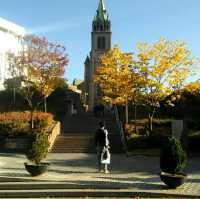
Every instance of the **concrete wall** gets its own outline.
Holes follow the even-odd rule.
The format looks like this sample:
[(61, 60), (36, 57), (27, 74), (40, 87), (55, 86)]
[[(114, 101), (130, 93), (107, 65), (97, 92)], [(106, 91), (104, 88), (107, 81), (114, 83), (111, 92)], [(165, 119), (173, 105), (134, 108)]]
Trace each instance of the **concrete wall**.
[[(0, 145), (0, 151), (17, 152), (25, 153), (26, 152), (28, 148), (31, 144), (33, 140), (31, 136), (27, 136), (23, 137), (9, 137), (1, 138)], [(53, 127), (51, 131), (50, 130), (48, 139), (50, 144), (49, 148), (49, 152), (50, 151), (54, 143), (56, 138), (60, 133), (60, 122), (57, 122)]]
[(6, 54), (9, 51), (13, 53), (17, 54), (19, 50), (21, 50), (22, 47), (21, 42), (19, 38), (19, 36), (24, 36), (25, 34), (26, 33), (24, 28), (17, 25), (0, 17), (0, 90), (4, 89), (4, 85), (3, 84), (6, 79), (12, 77), (12, 75), (9, 70), (9, 65)]

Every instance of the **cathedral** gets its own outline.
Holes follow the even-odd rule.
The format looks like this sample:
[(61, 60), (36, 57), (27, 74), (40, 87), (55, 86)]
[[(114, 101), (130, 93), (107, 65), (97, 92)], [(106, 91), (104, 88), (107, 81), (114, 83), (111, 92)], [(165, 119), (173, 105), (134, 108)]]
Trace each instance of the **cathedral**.
[(84, 89), (86, 101), (89, 110), (93, 110), (93, 108), (98, 101), (100, 93), (97, 87), (94, 83), (93, 76), (95, 72), (99, 62), (99, 60), (102, 54), (103, 54), (111, 48), (111, 23), (109, 19), (108, 13), (105, 6), (104, 0), (99, 0), (99, 3), (98, 8), (95, 15), (92, 23), (91, 42), (91, 48), (90, 55), (88, 55), (85, 61), (85, 65), (84, 84), (85, 88)]

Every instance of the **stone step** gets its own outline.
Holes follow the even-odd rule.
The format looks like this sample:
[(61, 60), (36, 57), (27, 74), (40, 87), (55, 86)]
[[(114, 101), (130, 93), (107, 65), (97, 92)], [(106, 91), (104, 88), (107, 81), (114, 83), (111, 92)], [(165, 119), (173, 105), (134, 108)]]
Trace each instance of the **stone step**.
[[(78, 146), (82, 145), (86, 146), (90, 145), (94, 145), (94, 139), (77, 139), (79, 140), (70, 139), (62, 140), (58, 139), (57, 141), (56, 139), (55, 145), (64, 146)], [(113, 146), (116, 144), (120, 144), (121, 143), (119, 139), (117, 138), (113, 139), (110, 139), (110, 145)]]
[[(84, 132), (91, 133), (92, 131), (92, 133), (96, 132), (97, 128), (98, 130), (98, 125), (94, 126), (87, 126), (89, 125), (85, 126), (77, 125), (76, 127), (75, 125), (70, 127), (65, 127), (64, 130), (64, 132), (76, 132), (74, 131), (81, 132), (79, 131)], [(113, 124), (114, 125), (110, 125), (105, 128), (109, 129), (107, 130), (112, 132), (114, 131), (117, 131), (117, 126)]]
[(38, 190), (47, 189), (89, 189), (96, 188), (107, 189), (108, 187), (113, 189), (117, 189), (122, 187), (118, 185), (112, 185), (109, 183), (105, 184), (105, 181), (104, 183), (92, 184), (88, 184), (87, 182), (83, 183), (79, 183), (75, 182), (71, 181), (73, 182), (6, 182), (0, 183), (0, 190), (35, 190), (40, 189)]
[[(69, 135), (59, 136), (58, 137), (55, 142), (53, 147), (51, 151), (53, 153), (93, 153), (95, 152), (94, 141), (94, 135), (91, 136), (91, 134), (74, 134), (70, 133)], [(123, 149), (119, 136), (115, 134), (111, 134), (110, 137), (111, 153), (121, 153), (123, 152), (122, 147)]]
[[(90, 153), (95, 151), (94, 148), (94, 136), (96, 131), (99, 127), (99, 122), (103, 119), (99, 118), (95, 118), (92, 113), (84, 113), (86, 114), (74, 115), (68, 115), (65, 119), (65, 121), (62, 130), (62, 136), (59, 136), (56, 140), (53, 147), (52, 152), (57, 153), (73, 153), (86, 152)], [(115, 119), (113, 116), (114, 115), (106, 114), (104, 118), (106, 124), (106, 128), (108, 129), (109, 134), (109, 138), (111, 146), (111, 150), (112, 154), (114, 152), (118, 153), (122, 152), (122, 145), (118, 134), (117, 127)]]
[[(95, 134), (88, 134), (84, 133), (86, 134), (82, 133), (83, 134), (78, 133), (74, 134), (75, 133), (64, 133), (66, 134), (62, 134), (58, 136), (58, 138), (65, 139), (74, 139), (72, 138), (81, 139), (91, 139), (89, 138), (93, 139)], [(108, 136), (110, 137), (114, 137), (112, 138), (116, 137), (119, 137), (119, 134), (115, 134), (109, 133)]]
[[(66, 148), (62, 147), (64, 148), (60, 147), (62, 148), (58, 147), (55, 147), (57, 148), (53, 148), (51, 151), (51, 153), (96, 153), (96, 152), (95, 148), (91, 148), (87, 147), (86, 149), (86, 147), (74, 148), (70, 147)], [(120, 153), (124, 153), (124, 151), (120, 148), (111, 148), (110, 150), (111, 154)]]
[(87, 149), (80, 149), (74, 148), (76, 149), (60, 149), (52, 150), (51, 153), (61, 153), (59, 154), (66, 153), (88, 153), (92, 154), (95, 153), (95, 150), (90, 149), (92, 150), (85, 148)]
[[(57, 148), (55, 149), (54, 149), (50, 152), (53, 153), (89, 153), (91, 154), (96, 153), (95, 149), (82, 148), (78, 149), (80, 148), (73, 148), (75, 149), (71, 148), (62, 149), (64, 148), (61, 149)], [(111, 154), (117, 154), (124, 153), (121, 149), (111, 149)]]
[(96, 197), (108, 198), (112, 197), (117, 198), (136, 198), (140, 197), (145, 198), (198, 198), (200, 197), (195, 195), (189, 194), (185, 194), (169, 193), (165, 192), (165, 193), (159, 191), (143, 190), (142, 191), (133, 189), (103, 189), (99, 188), (101, 189), (47, 189), (25, 190), (0, 190), (0, 198), (53, 198), (51, 197), (58, 198), (76, 198), (74, 197), (82, 198)]
[[(94, 126), (98, 126), (98, 125), (101, 120), (93, 120), (86, 118), (84, 120), (76, 118), (72, 119), (68, 119), (68, 120), (66, 119), (68, 123), (66, 123), (66, 126), (70, 126), (72, 124), (77, 123), (75, 124), (80, 124), (84, 126), (89, 123), (86, 122), (90, 122), (90, 125)], [(115, 123), (115, 121), (113, 120), (108, 120), (106, 121), (105, 122), (106, 126), (110, 124)]]

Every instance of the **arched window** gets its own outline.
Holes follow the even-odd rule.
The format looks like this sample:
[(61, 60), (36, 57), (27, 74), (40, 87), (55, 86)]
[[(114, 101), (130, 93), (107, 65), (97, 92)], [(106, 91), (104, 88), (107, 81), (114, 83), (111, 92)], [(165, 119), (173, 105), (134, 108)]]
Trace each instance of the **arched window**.
[(105, 48), (105, 43), (106, 45), (105, 41), (105, 37), (101, 36), (99, 38), (98, 36), (97, 46), (99, 50), (104, 50)]

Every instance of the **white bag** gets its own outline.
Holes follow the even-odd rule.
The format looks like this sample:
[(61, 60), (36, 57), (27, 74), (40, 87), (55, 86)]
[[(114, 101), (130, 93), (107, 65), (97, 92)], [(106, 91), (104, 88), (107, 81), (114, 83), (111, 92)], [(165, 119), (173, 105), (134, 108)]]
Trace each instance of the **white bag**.
[(104, 132), (105, 134), (105, 146), (108, 147), (110, 143), (109, 144), (108, 136), (108, 132), (105, 128)]
[(104, 164), (110, 164), (110, 153), (108, 149), (109, 148), (104, 147), (104, 148), (101, 154), (101, 163)]

